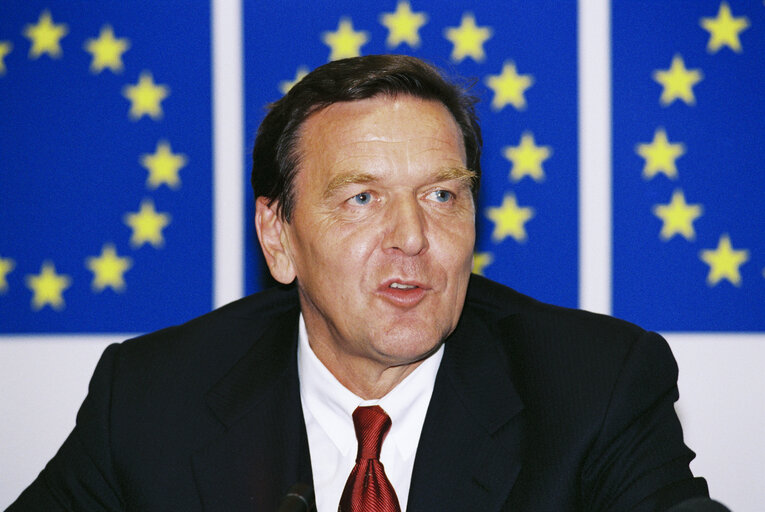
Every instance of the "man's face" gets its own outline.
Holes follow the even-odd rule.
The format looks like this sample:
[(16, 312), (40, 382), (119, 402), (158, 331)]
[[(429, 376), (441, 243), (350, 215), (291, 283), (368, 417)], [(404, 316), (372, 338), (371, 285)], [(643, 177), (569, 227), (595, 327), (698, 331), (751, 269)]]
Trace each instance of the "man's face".
[(300, 128), (298, 150), (300, 157), (295, 183), (296, 205), (291, 222), (282, 224), (281, 240), (298, 284), (301, 306), (313, 350), (322, 357), (348, 365), (361, 361), (385, 368), (412, 363), (431, 353), (456, 326), (464, 304), (475, 238), (474, 220), (475, 210), (469, 185), (470, 172), (465, 167), (465, 154), (461, 131), (443, 104), (402, 95), (397, 98), (379, 97), (360, 101), (337, 103), (310, 116)]

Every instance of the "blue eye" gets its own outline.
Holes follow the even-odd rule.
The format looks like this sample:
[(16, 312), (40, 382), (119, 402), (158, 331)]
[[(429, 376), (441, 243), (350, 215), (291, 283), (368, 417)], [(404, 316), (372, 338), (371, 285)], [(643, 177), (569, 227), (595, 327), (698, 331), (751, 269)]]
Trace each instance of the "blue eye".
[(449, 201), (453, 198), (453, 194), (449, 191), (445, 190), (436, 190), (433, 194), (436, 201), (444, 203)]
[(355, 204), (360, 205), (366, 205), (370, 203), (372, 199), (371, 194), (367, 192), (363, 192), (353, 196), (352, 200)]

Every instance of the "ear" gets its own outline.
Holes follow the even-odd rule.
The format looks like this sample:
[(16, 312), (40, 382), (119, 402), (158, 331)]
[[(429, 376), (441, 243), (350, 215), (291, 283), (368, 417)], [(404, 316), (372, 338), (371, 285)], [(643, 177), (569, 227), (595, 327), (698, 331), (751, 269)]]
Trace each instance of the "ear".
[(261, 247), (271, 274), (279, 283), (290, 284), (296, 277), (295, 268), (289, 253), (289, 248), (285, 246), (287, 239), (285, 229), (286, 225), (277, 213), (277, 201), (268, 206), (268, 199), (264, 197), (258, 197), (256, 201), (255, 226)]

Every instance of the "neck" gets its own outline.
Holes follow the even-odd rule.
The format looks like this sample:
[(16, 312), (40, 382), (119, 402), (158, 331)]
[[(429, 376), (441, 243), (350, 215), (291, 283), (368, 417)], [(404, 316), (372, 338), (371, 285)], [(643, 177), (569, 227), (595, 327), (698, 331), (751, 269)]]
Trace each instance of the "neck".
[(380, 399), (391, 391), (424, 361), (430, 354), (411, 363), (396, 365), (386, 365), (360, 357), (355, 357), (344, 354), (338, 354), (319, 343), (313, 343), (309, 337), (309, 346), (319, 360), (345, 388), (365, 400), (371, 400)]

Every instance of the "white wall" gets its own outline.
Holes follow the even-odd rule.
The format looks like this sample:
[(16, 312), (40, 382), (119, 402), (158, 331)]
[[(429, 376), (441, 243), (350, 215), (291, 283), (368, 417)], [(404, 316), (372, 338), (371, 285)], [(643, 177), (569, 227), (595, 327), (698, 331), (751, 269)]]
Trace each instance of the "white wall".
[(721, 501), (734, 511), (754, 512), (763, 510), (765, 502), (765, 440), (762, 435), (765, 424), (765, 373), (762, 366), (765, 361), (765, 335), (712, 335), (677, 334), (667, 336), (680, 368), (680, 398), (677, 409), (684, 427), (686, 442), (698, 454), (691, 466), (694, 473), (707, 478), (711, 495)]
[[(669, 335), (669, 340), (680, 367), (680, 400), (677, 407), (685, 429), (687, 444), (699, 454), (692, 464), (693, 473), (707, 477), (712, 495), (735, 511), (750, 512), (760, 511), (765, 500), (765, 442), (762, 437), (765, 420), (765, 373), (761, 370), (765, 357), (765, 335), (727, 336)], [(122, 338), (72, 337), (58, 339), (50, 338), (17, 337), (0, 339), (0, 483), (0, 509), (7, 507), (34, 478), (74, 426), (75, 414), (86, 392), (89, 379), (98, 357), (107, 344)]]
[(103, 349), (111, 342), (122, 340), (117, 338), (77, 337), (46, 338), (24, 337), (2, 337), (0, 341), (0, 510), (4, 510), (34, 478), (54, 454), (74, 425), (76, 413), (86, 393), (90, 376)]

